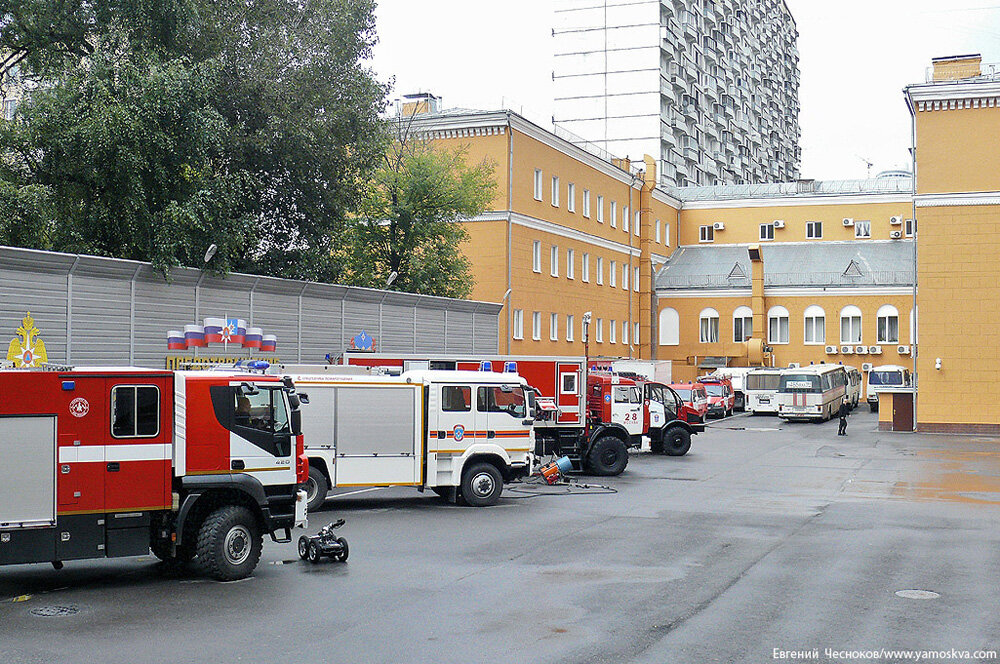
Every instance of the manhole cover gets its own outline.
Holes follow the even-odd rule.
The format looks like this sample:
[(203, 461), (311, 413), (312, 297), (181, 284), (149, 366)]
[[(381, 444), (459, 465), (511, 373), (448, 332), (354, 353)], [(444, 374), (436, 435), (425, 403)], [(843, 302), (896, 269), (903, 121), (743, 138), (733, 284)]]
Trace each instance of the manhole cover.
[(42, 617), (54, 617), (74, 615), (79, 612), (79, 608), (73, 604), (68, 606), (52, 606), (40, 607), (30, 610), (31, 614)]
[(905, 590), (896, 591), (894, 594), (902, 598), (922, 600), (935, 599), (940, 597), (940, 594), (932, 591), (911, 589)]

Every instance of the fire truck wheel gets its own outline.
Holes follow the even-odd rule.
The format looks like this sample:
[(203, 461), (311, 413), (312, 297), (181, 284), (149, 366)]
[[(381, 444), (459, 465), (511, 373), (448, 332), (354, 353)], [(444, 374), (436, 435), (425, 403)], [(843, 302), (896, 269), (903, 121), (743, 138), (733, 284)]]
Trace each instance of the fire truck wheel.
[(683, 456), (689, 451), (691, 443), (691, 433), (680, 427), (673, 427), (666, 432), (665, 438), (666, 440), (665, 450), (668, 455), (673, 456)]
[(499, 470), (492, 464), (483, 462), (475, 464), (464, 471), (461, 486), (462, 497), (467, 504), (474, 507), (491, 506), (498, 503), (502, 492), (503, 484), (503, 479)]
[(198, 564), (206, 574), (219, 581), (230, 581), (247, 577), (253, 572), (260, 558), (262, 549), (262, 537), (254, 515), (245, 507), (229, 505), (217, 509), (206, 518), (199, 531), (197, 541)]
[(315, 512), (324, 504), (329, 488), (329, 483), (322, 470), (314, 466), (310, 465), (308, 478), (305, 484), (305, 489), (307, 493), (307, 512)]
[(603, 436), (594, 443), (587, 458), (590, 471), (595, 475), (604, 476), (616, 476), (621, 474), (625, 469), (628, 463), (628, 453), (626, 445), (619, 439), (613, 436)]

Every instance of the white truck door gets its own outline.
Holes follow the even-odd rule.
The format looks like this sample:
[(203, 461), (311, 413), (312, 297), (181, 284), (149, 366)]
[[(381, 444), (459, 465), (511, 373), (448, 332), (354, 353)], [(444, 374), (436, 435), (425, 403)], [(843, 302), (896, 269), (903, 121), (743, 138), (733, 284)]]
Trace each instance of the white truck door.
[(644, 423), (643, 410), (643, 400), (638, 386), (631, 385), (612, 385), (613, 400), (612, 405), (612, 421), (623, 425), (630, 435), (641, 435)]
[(370, 386), (354, 385), (342, 385), (337, 387), (334, 399), (334, 442), (336, 453), (335, 486), (362, 486), (421, 485), (423, 446), (421, 385), (395, 384)]
[(503, 448), (510, 454), (522, 453), (530, 450), (530, 442), (531, 422), (527, 422), (527, 399), (520, 385), (512, 384), (510, 385), (489, 385), (477, 387), (477, 409), (481, 412), (476, 416), (485, 420), (486, 440)]
[(440, 456), (461, 455), (474, 442), (481, 438), (486, 439), (485, 417), (480, 428), (474, 403), (475, 395), (471, 385), (456, 383), (445, 384), (435, 383), (429, 387), (436, 392), (440, 405), (432, 419), (434, 432), (436, 432), (436, 445), (433, 449)]

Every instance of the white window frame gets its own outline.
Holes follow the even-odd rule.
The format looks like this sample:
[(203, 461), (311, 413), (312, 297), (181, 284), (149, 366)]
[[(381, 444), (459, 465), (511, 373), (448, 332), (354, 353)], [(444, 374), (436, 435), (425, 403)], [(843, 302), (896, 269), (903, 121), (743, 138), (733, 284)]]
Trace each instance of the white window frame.
[(567, 188), (567, 211), (571, 213), (575, 213), (575, 183), (568, 183)]
[(823, 221), (806, 221), (806, 239), (822, 239), (823, 235)]
[(513, 320), (512, 324), (513, 328), (513, 339), (518, 340), (523, 340), (523, 310), (519, 309), (513, 309)]
[(604, 197), (601, 195), (597, 195), (597, 219), (598, 223), (604, 223)]
[(609, 343), (613, 344), (617, 343), (617, 320), (613, 319), (610, 321), (609, 332)]
[(768, 312), (768, 343), (772, 345), (785, 345), (789, 344), (790, 334), (789, 330), (790, 326), (790, 318), (788, 310), (784, 307), (780, 306), (774, 306)]
[(633, 333), (632, 337), (634, 345), (640, 345), (640, 324), (637, 322), (633, 322)]
[(622, 263), (622, 279), (621, 281), (622, 285), (622, 289), (627, 291), (629, 288), (629, 283), (630, 269), (628, 263)]
[(617, 201), (610, 201), (610, 225), (613, 229), (617, 227)]
[(664, 229), (663, 242), (664, 246), (669, 247), (671, 246), (670, 223), (665, 221), (664, 225)]
[(550, 254), (550, 275), (553, 277), (559, 277), (559, 249), (558, 245), (551, 245)]
[(655, 223), (654, 233), (655, 235), (655, 243), (661, 243), (661, 225), (660, 220), (657, 219)]
[(603, 332), (604, 322), (603, 318), (597, 318), (595, 328), (595, 341), (599, 343), (603, 343)]
[(617, 261), (611, 259), (609, 266), (609, 287), (617, 287)]
[(550, 313), (550, 341), (558, 341), (558, 313)]
[(867, 239), (871, 238), (871, 220), (855, 220), (854, 225), (855, 239)]
[(904, 219), (904, 237), (913, 237), (916, 228), (916, 224), (914, 219)]
[[(804, 345), (826, 345), (826, 321), (825, 310), (817, 305), (811, 305), (805, 309), (803, 317), (804, 322), (803, 341)], [(821, 331), (821, 338), (817, 339), (816, 331)], [(812, 334), (813, 339), (809, 341), (810, 331)], [(819, 325), (818, 321), (823, 321)]]
[[(753, 336), (753, 311), (748, 307), (742, 306), (733, 311), (733, 337), (734, 343), (743, 343)], [(739, 322), (739, 329), (737, 329), (737, 322)]]
[(711, 224), (707, 225), (703, 225), (699, 227), (699, 243), (710, 243), (714, 242), (714, 225)]
[(596, 281), (597, 285), (604, 285), (604, 275), (603, 271), (604, 267), (604, 258), (599, 255), (596, 259)]
[(640, 269), (637, 265), (633, 267), (632, 283), (634, 292), (639, 292), (640, 280)]
[(541, 273), (541, 244), (540, 240), (534, 240), (532, 246), (533, 273)]
[(541, 311), (532, 311), (532, 339), (535, 341), (540, 341), (541, 337)]
[(629, 233), (630, 211), (629, 206), (623, 206), (622, 217), (622, 229), (625, 233)]
[[(899, 344), (899, 311), (892, 305), (884, 305), (877, 311), (876, 334), (876, 343), (881, 344)], [(895, 339), (889, 335), (889, 321), (895, 318)]]
[(584, 218), (590, 218), (591, 214), (590, 203), (590, 190), (584, 188), (582, 196), (582, 214)]
[(584, 282), (589, 283), (590, 279), (589, 254), (587, 251), (582, 254), (582, 261), (581, 280)]
[(566, 341), (570, 342), (574, 342), (575, 324), (575, 316), (569, 313), (566, 317)]
[(622, 333), (621, 337), (623, 345), (629, 345), (629, 322), (626, 320), (622, 320)]
[(552, 183), (551, 190), (551, 205), (557, 208), (559, 207), (560, 183), (560, 178), (557, 176), (552, 176), (551, 183)]
[(680, 333), (679, 328), (679, 314), (675, 308), (667, 307), (660, 311), (658, 328), (659, 334), (659, 345), (664, 346), (679, 346)]
[(634, 236), (639, 237), (641, 233), (641, 210), (634, 210), (634, 220), (632, 228)]
[(543, 200), (543, 193), (542, 189), (543, 181), (543, 170), (535, 168), (534, 171), (534, 199), (538, 201)]
[(704, 344), (711, 343), (718, 343), (719, 339), (719, 312), (712, 308), (704, 308), (699, 315), (699, 342)]
[(568, 248), (566, 252), (566, 275), (568, 279), (575, 279), (575, 249)]
[(759, 225), (759, 241), (773, 241), (774, 237), (774, 223), (763, 223)]
[[(849, 345), (862, 344), (863, 340), (863, 315), (860, 309), (853, 305), (848, 305), (841, 310), (840, 315), (840, 337), (841, 345)], [(848, 325), (848, 329), (852, 334), (846, 339), (844, 335), (844, 324), (845, 320), (849, 321)], [(857, 332), (857, 334), (852, 333)]]

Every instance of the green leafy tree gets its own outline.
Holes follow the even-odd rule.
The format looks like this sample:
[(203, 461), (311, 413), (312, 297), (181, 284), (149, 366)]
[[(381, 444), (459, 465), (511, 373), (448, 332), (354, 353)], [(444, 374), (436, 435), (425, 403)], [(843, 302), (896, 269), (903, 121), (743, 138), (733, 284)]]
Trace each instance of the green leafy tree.
[(463, 298), (468, 296), (474, 284), (468, 259), (461, 250), (468, 235), (458, 220), (481, 214), (493, 198), (496, 186), (493, 163), (485, 161), (468, 166), (466, 149), (448, 150), (431, 143), (404, 136), (386, 147), (379, 166), (365, 189), (360, 214), (351, 221), (346, 252), (350, 269), (346, 281), (355, 285), (383, 288), (392, 272), (398, 275), (391, 288), (421, 294)]
[(0, 0), (0, 68), (20, 67), (27, 79), (39, 82), (14, 123), (1, 122), (0, 206), (24, 221), (46, 219), (45, 232), (37, 236), (3, 235), (29, 244), (151, 261), (165, 270), (176, 264), (198, 264), (208, 243), (220, 246), (212, 268), (336, 281), (344, 266), (328, 248), (343, 231), (347, 211), (357, 209), (361, 188), (381, 147), (385, 125), (379, 117), (387, 91), (364, 65), (375, 41), (372, 0), (248, 0), (239, 4), (205, 0)]

